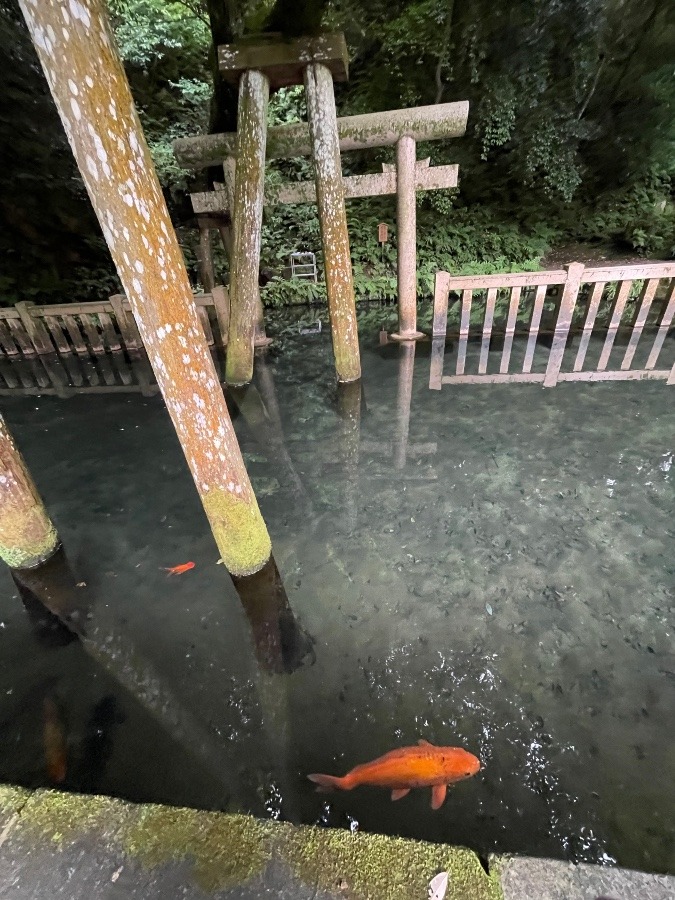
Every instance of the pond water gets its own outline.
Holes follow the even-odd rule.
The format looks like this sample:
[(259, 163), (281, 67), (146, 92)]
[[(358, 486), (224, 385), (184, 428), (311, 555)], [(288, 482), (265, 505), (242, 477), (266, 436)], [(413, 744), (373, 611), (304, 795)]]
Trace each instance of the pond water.
[[(469, 845), (482, 853), (511, 851), (675, 872), (675, 667), (672, 638), (675, 618), (674, 501), (675, 420), (672, 389), (655, 382), (540, 385), (451, 385), (429, 391), (429, 344), (410, 352), (363, 337), (363, 385), (338, 392), (334, 382), (329, 340), (325, 333), (287, 339), (258, 362), (255, 385), (231, 398), (236, 429), (272, 539), (283, 588), (239, 596), (219, 559), (161, 397), (122, 392), (84, 396), (3, 396), (2, 407), (63, 538), (65, 552), (48, 587), (52, 604), (68, 606), (84, 640), (72, 640), (20, 593), (5, 569), (0, 574), (0, 781), (47, 786), (43, 740), (45, 714), (57, 719), (68, 743), (65, 788), (214, 809), (245, 810), (264, 816)], [(482, 758), (483, 771), (451, 789), (444, 807), (434, 813), (427, 789), (393, 804), (385, 791), (364, 787), (349, 793), (316, 794), (306, 773), (344, 774), (351, 766), (422, 738), (442, 745), (463, 745)], [(169, 578), (163, 568), (190, 561), (196, 565), (183, 575)]]

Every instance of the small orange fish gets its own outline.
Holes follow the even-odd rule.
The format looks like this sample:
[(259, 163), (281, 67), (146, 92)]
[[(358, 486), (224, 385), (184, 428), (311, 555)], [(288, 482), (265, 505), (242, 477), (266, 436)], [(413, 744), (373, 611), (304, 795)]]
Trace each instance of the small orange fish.
[(447, 786), (475, 775), (481, 768), (480, 760), (468, 751), (455, 747), (437, 747), (424, 740), (419, 740), (417, 746), (407, 747), (394, 750), (370, 762), (358, 765), (343, 777), (311, 773), (308, 778), (319, 786), (316, 790), (325, 791), (337, 788), (349, 790), (361, 785), (371, 785), (392, 789), (392, 800), (397, 800), (407, 795), (412, 788), (432, 787), (432, 809), (437, 810), (445, 800)]
[(183, 574), (183, 573), (192, 569), (195, 567), (195, 563), (191, 561), (172, 567), (165, 568), (165, 570), (169, 576)]
[(64, 722), (57, 702), (51, 696), (45, 696), (43, 703), (43, 740), (46, 772), (50, 781), (56, 784), (60, 784), (65, 780), (67, 771), (67, 746)]

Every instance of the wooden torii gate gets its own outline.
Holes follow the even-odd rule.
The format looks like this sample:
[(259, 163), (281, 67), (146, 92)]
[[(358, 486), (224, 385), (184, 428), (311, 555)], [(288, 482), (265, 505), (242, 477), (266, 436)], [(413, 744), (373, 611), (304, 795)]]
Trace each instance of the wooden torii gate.
[[(193, 196), (193, 207), (197, 216), (221, 215), (231, 209), (233, 222), (232, 309), (228, 380), (234, 383), (250, 380), (253, 364), (253, 310), (256, 295), (264, 189), (264, 159), (313, 155), (315, 166), (315, 183), (288, 184), (276, 192), (272, 202), (318, 202), (333, 342), (338, 381), (350, 381), (360, 377), (353, 288), (344, 198), (397, 193), (398, 241), (399, 331), (393, 337), (407, 341), (421, 336), (416, 327), (416, 191), (457, 185), (457, 166), (432, 167), (416, 161), (416, 141), (463, 136), (466, 128), (469, 102), (443, 104), (335, 119), (332, 78), (347, 79), (346, 47), (341, 33), (285, 43), (270, 43), (271, 36), (253, 43), (219, 47), (219, 65), (225, 77), (240, 79), (238, 132), (179, 139), (173, 144), (178, 161), (191, 169), (224, 164), (225, 191)], [(304, 76), (310, 122), (267, 128), (266, 114), (269, 89), (299, 83)], [(340, 152), (396, 144), (396, 166), (386, 166), (381, 174), (342, 178)], [(231, 160), (236, 159), (234, 176)]]

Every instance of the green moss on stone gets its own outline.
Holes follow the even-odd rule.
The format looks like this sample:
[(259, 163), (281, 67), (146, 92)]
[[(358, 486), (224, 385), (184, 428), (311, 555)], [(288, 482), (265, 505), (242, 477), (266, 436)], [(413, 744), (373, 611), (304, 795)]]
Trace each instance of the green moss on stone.
[(95, 831), (99, 834), (110, 830), (111, 823), (116, 828), (129, 813), (130, 808), (121, 801), (112, 798), (100, 796), (86, 796), (54, 791), (39, 791), (32, 795), (23, 809), (21, 817), (21, 827), (35, 836), (55, 843), (60, 846), (88, 832)]
[(440, 871), (448, 871), (449, 879), (446, 900), (501, 900), (502, 892), (497, 874), (488, 876), (474, 853), (466, 849), (424, 843), (375, 835), (352, 835), (344, 831), (323, 829), (299, 828), (286, 836), (283, 855), (296, 875), (323, 890), (341, 890), (345, 896), (368, 900), (416, 900), (425, 897), (429, 881)]
[(41, 791), (32, 794), (18, 789), (0, 788), (0, 811), (9, 816), (18, 811), (21, 833), (62, 846), (85, 836), (117, 846), (148, 869), (184, 862), (191, 863), (195, 881), (206, 893), (241, 885), (263, 874), (270, 859), (275, 858), (287, 866), (294, 877), (315, 888), (343, 896), (347, 900), (418, 900), (425, 897), (430, 879), (440, 871), (448, 871), (449, 881), (446, 900), (503, 900), (496, 863), (487, 876), (474, 852), (464, 849), (368, 834), (352, 835), (345, 831), (258, 821), (252, 817), (150, 805), (136, 806), (110, 798)]
[(11, 786), (0, 785), (0, 822), (7, 820), (21, 811), (31, 796), (31, 792), (25, 789)]
[(202, 496), (202, 501), (224, 564), (233, 575), (248, 575), (259, 571), (271, 556), (271, 543), (269, 534), (254, 497), (251, 502), (241, 499), (235, 499), (234, 495), (226, 490), (212, 490)]
[(236, 885), (249, 880), (263, 871), (267, 859), (264, 824), (248, 816), (200, 812), (196, 810), (149, 806), (144, 808), (141, 816), (123, 835), (124, 850), (149, 868), (186, 859), (193, 862), (195, 880), (204, 891), (209, 892)]

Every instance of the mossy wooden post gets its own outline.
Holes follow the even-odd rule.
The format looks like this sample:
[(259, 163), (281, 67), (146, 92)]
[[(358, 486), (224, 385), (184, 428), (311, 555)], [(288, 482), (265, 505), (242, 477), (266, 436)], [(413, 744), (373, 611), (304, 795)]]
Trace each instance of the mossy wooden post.
[(198, 217), (199, 237), (199, 246), (197, 260), (200, 279), (203, 289), (205, 293), (210, 293), (215, 285), (215, 278), (212, 251), (211, 243), (210, 226), (209, 222)]
[(1, 414), (0, 417), (0, 556), (11, 568), (27, 568), (37, 566), (53, 555), (59, 545), (58, 535), (39, 495), (31, 476)]
[(239, 84), (237, 151), (233, 214), (233, 248), (231, 262), (231, 315), (226, 367), (227, 384), (242, 385), (251, 381), (253, 373), (255, 333), (260, 315), (259, 308), (260, 302), (258, 281), (263, 205), (268, 101), (270, 86), (268, 77), (262, 71), (248, 70), (241, 74)]
[(243, 575), (259, 571), (271, 555), (270, 539), (250, 483), (214, 367), (197, 314), (187, 273), (109, 24), (105, 0), (20, 0), (21, 7), (86, 187), (132, 309), (159, 386), (180, 441), (224, 563), (233, 574)]
[(361, 378), (361, 372), (354, 291), (339, 142), (332, 75), (328, 67), (320, 63), (312, 63), (305, 69), (305, 84), (309, 125), (313, 150), (317, 200), (324, 258), (324, 265), (333, 347), (338, 382), (351, 382)]
[(397, 236), (399, 328), (397, 333), (391, 335), (392, 339), (405, 341), (418, 339), (424, 336), (417, 329), (416, 323), (417, 289), (416, 249), (416, 139), (410, 135), (404, 135), (399, 138), (396, 149), (397, 209)]

